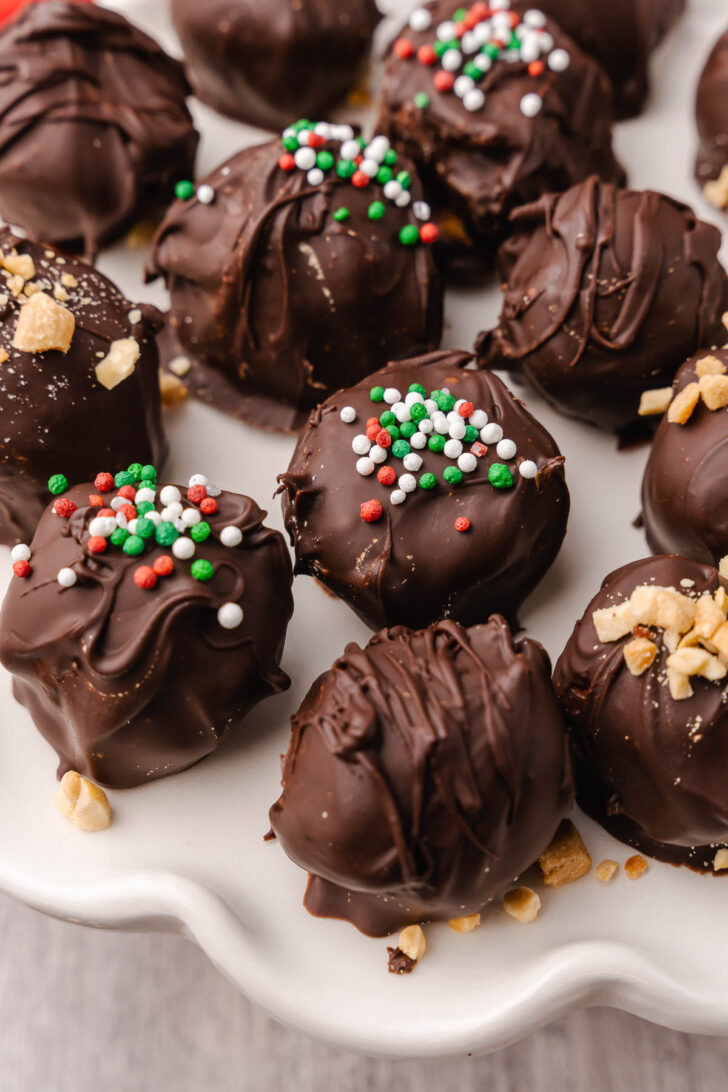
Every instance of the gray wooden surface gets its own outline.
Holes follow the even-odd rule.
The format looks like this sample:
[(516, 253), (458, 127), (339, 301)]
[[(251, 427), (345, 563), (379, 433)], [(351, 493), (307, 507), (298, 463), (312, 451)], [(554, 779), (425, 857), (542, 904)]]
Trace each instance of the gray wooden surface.
[(177, 937), (104, 933), (52, 921), (0, 895), (1, 970), (0, 975), (0, 1092), (486, 1092), (688, 1092), (718, 1092), (728, 1085), (728, 1042), (667, 1032), (608, 1009), (576, 1012), (519, 1044), (491, 1057), (440, 1062), (395, 1062), (365, 1058), (309, 1040), (283, 1028), (245, 1001), (192, 945)]

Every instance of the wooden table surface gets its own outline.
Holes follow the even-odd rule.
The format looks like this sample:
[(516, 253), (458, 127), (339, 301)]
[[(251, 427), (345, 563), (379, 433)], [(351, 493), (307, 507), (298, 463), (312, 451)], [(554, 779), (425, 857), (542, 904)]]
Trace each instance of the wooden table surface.
[(0, 979), (0, 1092), (487, 1092), (722, 1092), (728, 1083), (728, 1041), (672, 1033), (608, 1009), (581, 1010), (512, 1047), (490, 1057), (439, 1062), (396, 1062), (367, 1058), (315, 1042), (282, 1027), (244, 1000), (192, 945), (178, 937), (108, 933), (52, 921), (0, 895), (0, 935), (3, 939)]

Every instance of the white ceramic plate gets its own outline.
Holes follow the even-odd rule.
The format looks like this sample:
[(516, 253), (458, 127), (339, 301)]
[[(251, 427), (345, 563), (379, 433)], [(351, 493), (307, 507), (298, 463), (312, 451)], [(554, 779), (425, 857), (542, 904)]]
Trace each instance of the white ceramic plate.
[[(268, 807), (279, 794), (279, 755), (288, 743), (288, 718), (317, 674), (329, 666), (350, 639), (366, 641), (369, 633), (343, 604), (325, 595), (310, 578), (294, 582), (296, 607), (283, 660), (294, 686), (255, 711), (243, 736), (184, 774), (131, 791), (111, 793), (115, 823), (102, 835), (83, 835), (68, 825), (53, 809), (55, 756), (10, 694), (10, 678), (0, 671), (0, 887), (47, 913), (102, 927), (183, 929), (242, 991), (286, 1024), (342, 1045), (392, 1056), (427, 1056), (495, 1050), (580, 1003), (606, 1003), (684, 1031), (728, 1033), (728, 949), (725, 942), (728, 884), (654, 863), (638, 883), (621, 874), (605, 886), (592, 874), (570, 887), (542, 892), (543, 911), (527, 928), (494, 909), (472, 935), (456, 935), (445, 925), (428, 927), (428, 952), (411, 977), (387, 975), (385, 941), (366, 939), (345, 923), (312, 919), (301, 907), (305, 878), (275, 843), (264, 843)], [(608, 570), (647, 553), (641, 533), (634, 529), (645, 450), (617, 454), (613, 440), (554, 414), (531, 391), (524, 394), (530, 408), (555, 435), (566, 457), (573, 510), (566, 543), (554, 567), (522, 612), (527, 630), (557, 656), (583, 608)], [(617, 145), (634, 185), (663, 189), (695, 205), (706, 218), (717, 219), (692, 185), (692, 92), (702, 61), (725, 19), (725, 0), (691, 0), (692, 10), (653, 61), (654, 95), (646, 115), (618, 128)], [(167, 480), (183, 480), (198, 470), (270, 507), (270, 522), (282, 529), (274, 477), (287, 466), (294, 440), (259, 433), (198, 404), (187, 404), (167, 419), (173, 451)], [(498, 312), (498, 291), (493, 288), (448, 294), (445, 344), (466, 348)], [(198, 107), (195, 114), (203, 137), (199, 168), (205, 170), (261, 135)], [(99, 263), (133, 299), (149, 298), (164, 305), (163, 291), (140, 284), (144, 253), (116, 248)], [(173, 47), (163, 3), (119, 0), (115, 5)], [(584, 817), (575, 817), (596, 862), (607, 855), (623, 862), (630, 853)], [(3, 591), (9, 564), (1, 564)]]

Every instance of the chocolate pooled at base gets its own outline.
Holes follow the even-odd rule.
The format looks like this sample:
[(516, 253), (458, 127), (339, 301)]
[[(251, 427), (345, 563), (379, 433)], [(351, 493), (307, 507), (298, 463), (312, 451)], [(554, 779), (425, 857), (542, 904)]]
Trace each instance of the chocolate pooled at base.
[(174, 181), (192, 174), (198, 138), (185, 103), (189, 90), (181, 65), (166, 54), (159, 45), (117, 13), (94, 4), (81, 4), (66, 0), (29, 4), (0, 34), (0, 67), (4, 75), (0, 92), (0, 212), (7, 221), (20, 226), (36, 239), (81, 248), (91, 261), (99, 247), (119, 237), (140, 218), (165, 206)]
[(718, 229), (697, 219), (690, 208), (658, 192), (620, 189), (592, 177), (562, 194), (548, 195), (511, 213), (513, 234), (500, 248), (498, 259), (503, 295), (503, 308), (497, 328), (480, 336), (476, 346), (480, 365), (521, 371), (558, 411), (618, 433), (637, 423), (640, 397), (645, 389), (670, 385), (679, 365), (698, 348), (724, 343), (726, 333), (720, 318), (728, 309), (728, 277), (717, 260), (721, 241)]
[[(122, 479), (136, 481), (137, 489), (124, 484), (116, 495), (125, 498), (129, 489), (144, 515), (138, 518), (122, 504), (114, 513), (114, 487), (96, 496), (101, 480), (64, 491), (44, 513), (29, 549), (29, 562), (16, 568), (0, 616), (0, 662), (14, 675), (13, 692), (60, 758), (59, 777), (71, 768), (114, 788), (132, 787), (183, 770), (211, 753), (259, 700), (287, 688), (290, 682), (279, 665), (287, 625), (292, 613), (291, 566), (283, 536), (263, 525), (265, 515), (250, 498), (224, 491), (203, 497), (199, 487), (162, 487), (154, 501), (139, 501), (156, 485), (137, 476), (154, 468), (138, 466)], [(175, 493), (187, 502), (181, 521), (160, 505), (173, 505)]]
[[(514, 622), (521, 602), (543, 577), (560, 550), (570, 507), (561, 454), (552, 438), (492, 373), (467, 369), (471, 355), (447, 350), (388, 365), (352, 388), (338, 392), (315, 410), (300, 438), (287, 472), (280, 476), (285, 523), (296, 552), (295, 572), (314, 576), (349, 605), (373, 629), (400, 624), (419, 628), (447, 616), (469, 626), (499, 612)], [(419, 394), (421, 409), (403, 407), (415, 388), (435, 394), (457, 423), (447, 423), (444, 411)], [(459, 417), (459, 401), (469, 401), (472, 418)], [(399, 420), (414, 413), (420, 421)], [(367, 446), (369, 428), (376, 440)]]
[[(420, 184), (409, 162), (390, 152), (388, 142), (378, 144), (372, 168), (383, 181), (365, 177), (348, 155), (362, 153), (351, 127), (300, 122), (278, 141), (243, 150), (205, 179), (192, 199), (173, 203), (157, 235), (148, 276), (163, 275), (172, 298), (167, 342), (177, 342), (164, 355), (188, 354), (192, 366), (184, 379), (194, 394), (253, 424), (288, 431), (299, 429), (313, 406), (341, 387), (357, 381), (371, 370), (372, 362), (437, 347), (442, 331), (442, 289), (425, 228), (436, 236)], [(315, 146), (298, 146), (298, 140), (313, 138)]]
[(707, 199), (719, 209), (728, 212), (728, 28), (716, 41), (701, 73), (696, 91), (695, 114), (699, 138), (699, 145), (695, 165), (695, 177)]
[(314, 915), (347, 919), (366, 935), (382, 936), (407, 923), (456, 918), (482, 911), (494, 897), (537, 858), (572, 805), (573, 791), (563, 724), (550, 681), (548, 656), (537, 642), (526, 638), (514, 643), (504, 619), (494, 616), (487, 623), (466, 630), (447, 620), (417, 633), (402, 627), (380, 631), (364, 649), (350, 643), (342, 657), (315, 682), (292, 721), (293, 737), (283, 762), (282, 795), (270, 812), (271, 824), (287, 855), (310, 874), (304, 905)]
[[(631, 563), (610, 574), (578, 623), (555, 667), (554, 684), (569, 728), (578, 804), (610, 833), (632, 847), (659, 859), (711, 871), (717, 850), (728, 842), (728, 802), (725, 791), (725, 767), (728, 754), (728, 712), (725, 656), (728, 651), (726, 583), (714, 568), (673, 556), (658, 556)], [(644, 584), (642, 607), (625, 618), (623, 636), (606, 642), (600, 641), (592, 612), (617, 608)], [(710, 594), (697, 619), (701, 634), (712, 634), (700, 638), (682, 601), (676, 611), (670, 602), (650, 603), (652, 592), (671, 588), (695, 605), (706, 592)], [(670, 675), (672, 656), (680, 642), (679, 652), (706, 660), (699, 668), (712, 677)], [(647, 651), (646, 658), (632, 670), (626, 663), (630, 644)], [(720, 647), (720, 659), (706, 650)]]
[[(497, 245), (507, 232), (509, 211), (516, 206), (538, 198), (542, 193), (562, 190), (595, 172), (614, 182), (624, 181), (624, 172), (614, 156), (611, 142), (612, 102), (610, 84), (600, 65), (538, 11), (488, 13), (487, 4), (472, 4), (466, 17), (481, 20), (461, 35), (452, 20), (457, 4), (440, 1), (417, 9), (388, 52), (377, 127), (416, 164), (443, 231), (437, 248), (445, 269), (456, 278), (468, 280), (492, 269)], [(508, 48), (499, 48), (499, 18), (507, 20)], [(524, 26), (529, 38), (521, 42), (521, 51), (509, 47)], [(534, 24), (519, 23), (513, 32), (509, 18), (517, 22), (523, 13)]]
[(371, 44), (372, 36), (381, 16), (373, 0), (246, 0), (172, 0), (171, 16), (182, 45), (188, 74), (198, 97), (218, 111), (260, 127), (275, 129), (284, 126), (291, 116), (321, 116), (352, 87)]
[[(47, 479), (60, 469), (71, 480), (83, 478), (99, 461), (112, 465), (126, 465), (135, 457), (160, 467), (168, 451), (162, 425), (155, 336), (162, 318), (154, 307), (129, 303), (114, 284), (91, 266), (20, 237), (4, 227), (0, 231), (0, 504), (0, 545), (30, 540), (47, 500)], [(35, 345), (35, 350), (16, 346), (19, 323), (36, 309), (41, 291), (46, 308), (38, 318), (53, 335), (51, 320), (69, 328), (70, 340), (51, 341), (66, 348), (41, 348), (44, 339), (29, 341), (21, 337), (21, 345)], [(115, 346), (119, 356), (119, 372), (100, 366)]]

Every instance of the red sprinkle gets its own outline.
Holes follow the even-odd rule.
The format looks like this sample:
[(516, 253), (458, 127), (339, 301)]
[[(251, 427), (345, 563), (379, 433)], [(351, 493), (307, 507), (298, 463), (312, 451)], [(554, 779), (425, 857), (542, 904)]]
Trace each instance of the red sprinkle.
[(439, 70), (432, 79), (436, 90), (443, 93), (450, 91), (454, 87), (455, 78), (452, 73), (444, 70)]
[(455, 30), (456, 38), (461, 38), (466, 28), (464, 20), (455, 24)]
[(119, 488), (118, 492), (118, 496), (119, 496), (130, 501), (134, 501), (136, 494), (136, 489), (130, 485), (126, 485)]
[(454, 525), (456, 530), (459, 532), (465, 532), (469, 530), (470, 526), (470, 520), (466, 517), (458, 517), (456, 520)]
[(154, 573), (162, 577), (170, 575), (174, 569), (174, 563), (173, 558), (169, 555), (164, 554), (159, 556), (154, 560), (153, 567)]
[(420, 227), (420, 237), (423, 243), (430, 244), (436, 242), (439, 237), (439, 229), (434, 223), (428, 222)]
[(107, 540), (101, 536), (91, 536), (88, 540), (87, 546), (91, 553), (103, 553), (107, 548)]
[(203, 514), (208, 515), (214, 514), (218, 509), (218, 504), (215, 498), (207, 497), (200, 502), (200, 509)]
[(120, 514), (124, 515), (128, 520), (136, 519), (138, 515), (136, 507), (130, 504), (124, 504), (119, 510)]
[(134, 577), (135, 584), (141, 589), (146, 590), (151, 590), (157, 585), (157, 575), (154, 569), (149, 566), (141, 566), (135, 570)]
[(74, 502), (67, 498), (58, 498), (54, 501), (53, 510), (56, 515), (62, 518), (69, 518), (77, 508), (77, 506)]
[(359, 170), (357, 170), (352, 177), (351, 181), (354, 186), (358, 188), (365, 188), (369, 183), (370, 179), (366, 174)]
[(518, 26), (521, 20), (519, 15), (517, 12), (511, 11), (510, 14), (510, 18), (511, 28), (514, 29)]
[(378, 481), (383, 485), (388, 486), (393, 485), (397, 478), (397, 474), (393, 466), (381, 466), (377, 473)]
[(437, 57), (433, 48), (429, 45), (422, 45), (417, 52), (417, 59), (421, 64), (429, 66), (435, 64)]
[(374, 499), (363, 503), (362, 502), (360, 510), (362, 519), (367, 522), (375, 522), (380, 519), (383, 513), (383, 508), (381, 504), (378, 500)]
[(310, 132), (309, 135), (308, 146), (314, 148), (323, 146), (326, 142), (325, 138), (321, 135), (314, 132)]
[(99, 517), (105, 517), (116, 518), (116, 511), (109, 507), (104, 507), (98, 514)]
[(366, 425), (367, 429), (372, 426), (375, 425), (379, 426), (379, 418), (375, 416), (371, 416), (367, 421)]
[(491, 13), (489, 5), (481, 0), (477, 0), (477, 2), (473, 4), (469, 14), (478, 23), (490, 17)]
[(377, 421), (376, 423), (368, 427), (366, 431), (367, 438), (373, 443), (376, 443), (376, 438), (378, 434), (381, 429), (381, 425)]
[(543, 60), (534, 60), (529, 64), (528, 69), (529, 74), (533, 77), (537, 77), (543, 74), (545, 67)]
[(114, 487), (114, 480), (111, 474), (103, 472), (97, 475), (94, 481), (94, 484), (99, 493), (110, 492)]
[(103, 507), (103, 501), (101, 496), (97, 494), (89, 494), (89, 505), (92, 507)]
[(474, 404), (469, 401), (465, 401), (459, 406), (458, 411), (461, 417), (465, 418), (469, 418), (474, 412)]
[(400, 59), (408, 59), (412, 57), (415, 51), (412, 42), (407, 39), (402, 38), (394, 42), (393, 49), (395, 55)]
[(31, 569), (30, 563), (26, 560), (19, 560), (13, 564), (13, 571), (16, 576), (20, 578), (26, 578), (30, 575)]
[(289, 153), (285, 153), (278, 159), (278, 164), (281, 169), (287, 172), (292, 171), (295, 167), (295, 160), (293, 155)]
[(187, 498), (190, 503), (199, 504), (207, 495), (207, 491), (205, 485), (193, 485), (188, 488), (187, 493)]
[(380, 428), (376, 435), (375, 442), (381, 447), (386, 449), (390, 447), (392, 443), (392, 437), (386, 428)]
[(471, 447), (470, 451), (474, 454), (479, 458), (483, 457), (487, 453), (487, 449), (485, 445), (479, 441), (475, 441)]

